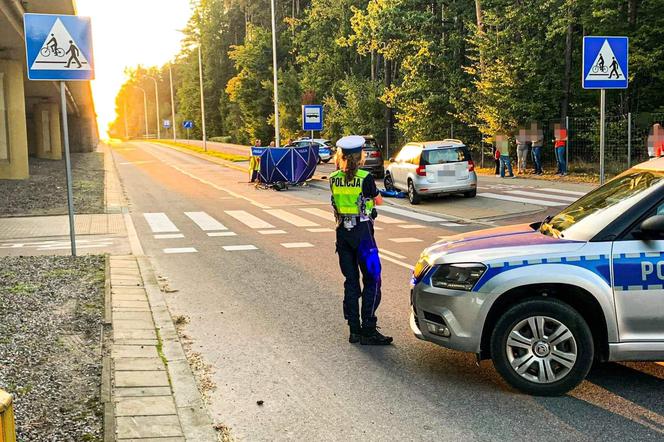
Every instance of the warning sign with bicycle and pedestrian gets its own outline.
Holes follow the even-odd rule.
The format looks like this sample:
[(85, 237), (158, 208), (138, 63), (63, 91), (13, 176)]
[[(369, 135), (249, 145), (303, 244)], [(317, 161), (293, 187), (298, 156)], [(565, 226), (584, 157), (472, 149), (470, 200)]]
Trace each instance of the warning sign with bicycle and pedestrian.
[(90, 18), (67, 15), (35, 14), (29, 13), (24, 15), (24, 21), (28, 75), (29, 80), (89, 80), (94, 79), (94, 70)]
[(624, 89), (628, 87), (628, 37), (585, 36), (583, 40), (583, 60), (582, 85), (584, 89)]

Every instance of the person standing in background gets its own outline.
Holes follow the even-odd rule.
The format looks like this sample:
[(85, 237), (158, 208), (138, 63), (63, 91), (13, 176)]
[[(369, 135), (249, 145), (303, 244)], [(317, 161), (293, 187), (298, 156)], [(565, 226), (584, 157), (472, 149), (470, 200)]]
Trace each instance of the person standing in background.
[(535, 175), (543, 175), (542, 161), (541, 156), (543, 140), (543, 131), (538, 127), (537, 123), (532, 123), (531, 126), (530, 136), (532, 144), (532, 154), (535, 170)]
[(501, 178), (505, 178), (505, 169), (507, 169), (509, 179), (510, 178), (514, 178), (511, 161), (509, 153), (509, 141), (506, 135), (501, 134), (496, 136), (496, 149), (500, 151), (500, 174)]
[(260, 148), (262, 143), (260, 139), (256, 139), (252, 148), (249, 165), (250, 178), (250, 182), (256, 182), (259, 173), (260, 167), (260, 156), (254, 154), (254, 148)]
[(664, 131), (659, 123), (655, 123), (652, 128), (650, 133), (648, 137), (647, 144), (649, 158), (656, 158), (664, 156)]
[(554, 127), (554, 134), (555, 138), (554, 143), (554, 148), (558, 165), (558, 170), (557, 174), (563, 176), (567, 175), (566, 153), (567, 137), (567, 130), (559, 125), (556, 124)]
[(500, 158), (501, 154), (499, 149), (495, 146), (493, 146), (493, 151), (495, 166), (495, 174), (496, 176), (500, 176)]
[(518, 174), (525, 174), (527, 165), (527, 159), (531, 142), (528, 138), (526, 128), (520, 128), (516, 137), (517, 151), (517, 156)]

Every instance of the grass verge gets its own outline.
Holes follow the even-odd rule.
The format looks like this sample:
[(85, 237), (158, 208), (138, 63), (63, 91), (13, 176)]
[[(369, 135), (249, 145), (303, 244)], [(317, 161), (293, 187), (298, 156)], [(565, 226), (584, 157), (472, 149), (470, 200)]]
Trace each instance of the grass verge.
[(206, 151), (200, 147), (184, 143), (162, 140), (153, 142), (160, 144), (182, 148), (198, 153), (214, 157), (233, 162), (241, 162), (249, 160), (249, 156), (242, 155), (232, 154), (211, 150)]

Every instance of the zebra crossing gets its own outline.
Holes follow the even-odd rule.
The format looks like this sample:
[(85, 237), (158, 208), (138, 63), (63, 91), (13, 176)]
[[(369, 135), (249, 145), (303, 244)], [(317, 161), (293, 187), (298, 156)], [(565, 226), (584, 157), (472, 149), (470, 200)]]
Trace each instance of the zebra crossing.
[(574, 202), (587, 192), (573, 191), (564, 189), (548, 188), (542, 188), (502, 185), (493, 185), (479, 188), (480, 192), (476, 196), (483, 198), (548, 207), (564, 207), (569, 205)]
[[(289, 236), (297, 233), (289, 230), (285, 225), (298, 229), (303, 229), (310, 233), (322, 234), (334, 233), (335, 216), (331, 211), (315, 207), (301, 207), (284, 209), (269, 208), (252, 210), (253, 214), (246, 210), (226, 210), (213, 216), (203, 211), (187, 211), (170, 214), (163, 212), (142, 213), (142, 217), (154, 239), (169, 245), (161, 250), (164, 254), (198, 253), (196, 248), (185, 244), (181, 247), (172, 247), (172, 240), (177, 240), (180, 245), (187, 239), (181, 228), (188, 232), (192, 225), (210, 238), (226, 238), (241, 237), (235, 230), (241, 226), (262, 235), (278, 235)], [(377, 219), (375, 229), (381, 231), (380, 225), (393, 225), (410, 232), (438, 225), (461, 226), (443, 218), (389, 206), (379, 208), (381, 213)], [(259, 250), (254, 244), (232, 244), (222, 246), (223, 250), (231, 252)], [(285, 249), (313, 248), (314, 244), (302, 241), (279, 243)], [(422, 242), (430, 240), (411, 237), (397, 237), (388, 239), (396, 244)], [(404, 219), (383, 215), (384, 211), (409, 219)], [(172, 219), (192, 224), (178, 226)], [(414, 225), (413, 221), (423, 222)]]

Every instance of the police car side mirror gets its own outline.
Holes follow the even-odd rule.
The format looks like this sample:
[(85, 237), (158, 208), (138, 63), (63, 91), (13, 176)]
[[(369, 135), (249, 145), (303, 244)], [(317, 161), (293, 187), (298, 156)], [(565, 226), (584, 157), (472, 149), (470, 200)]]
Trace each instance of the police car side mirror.
[(639, 236), (643, 239), (664, 239), (664, 215), (656, 215), (646, 219), (641, 223), (640, 228)]

